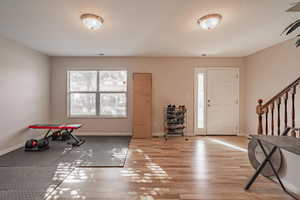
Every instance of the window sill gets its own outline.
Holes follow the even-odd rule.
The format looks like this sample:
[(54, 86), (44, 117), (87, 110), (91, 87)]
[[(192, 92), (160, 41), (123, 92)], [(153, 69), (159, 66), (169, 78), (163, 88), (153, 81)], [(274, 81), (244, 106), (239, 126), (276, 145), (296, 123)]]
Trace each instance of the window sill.
[(128, 116), (115, 116), (117, 117), (113, 116), (68, 116), (67, 119), (128, 119)]

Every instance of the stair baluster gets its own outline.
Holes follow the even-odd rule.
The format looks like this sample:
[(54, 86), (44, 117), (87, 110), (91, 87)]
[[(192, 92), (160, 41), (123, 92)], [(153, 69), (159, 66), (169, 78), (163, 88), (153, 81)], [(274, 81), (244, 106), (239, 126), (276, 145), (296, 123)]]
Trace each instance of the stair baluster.
[(281, 122), (280, 119), (281, 121), (280, 116), (280, 108), (281, 102), (281, 98), (280, 96), (277, 100), (277, 136), (281, 135), (280, 134), (280, 126)]
[(271, 106), (271, 135), (274, 135), (274, 110), (275, 106), (274, 103), (275, 102), (271, 103), (270, 108)]
[(288, 128), (287, 127), (288, 119), (287, 111), (288, 101), (288, 97), (289, 91), (287, 91), (284, 97), (284, 129)]
[(292, 92), (292, 128), (295, 128), (295, 98), (296, 90), (296, 86), (294, 86)]
[(265, 114), (265, 132), (267, 136), (268, 134), (268, 117), (269, 109), (270, 108), (266, 107)]

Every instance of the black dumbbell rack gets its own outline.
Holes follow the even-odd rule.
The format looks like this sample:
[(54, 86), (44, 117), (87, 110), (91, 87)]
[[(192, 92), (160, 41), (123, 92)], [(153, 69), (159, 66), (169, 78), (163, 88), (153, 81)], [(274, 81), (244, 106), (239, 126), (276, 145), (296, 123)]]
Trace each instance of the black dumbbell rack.
[(169, 105), (164, 108), (164, 136), (166, 140), (169, 136), (183, 136), (183, 138), (186, 134), (187, 126), (187, 111), (186, 107), (181, 105), (179, 106), (171, 105)]

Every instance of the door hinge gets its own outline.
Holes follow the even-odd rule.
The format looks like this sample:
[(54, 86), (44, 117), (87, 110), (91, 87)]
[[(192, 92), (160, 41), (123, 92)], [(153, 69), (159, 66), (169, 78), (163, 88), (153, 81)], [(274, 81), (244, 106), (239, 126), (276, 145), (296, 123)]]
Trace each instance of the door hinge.
[(236, 78), (238, 79), (239, 78), (239, 74), (236, 74)]

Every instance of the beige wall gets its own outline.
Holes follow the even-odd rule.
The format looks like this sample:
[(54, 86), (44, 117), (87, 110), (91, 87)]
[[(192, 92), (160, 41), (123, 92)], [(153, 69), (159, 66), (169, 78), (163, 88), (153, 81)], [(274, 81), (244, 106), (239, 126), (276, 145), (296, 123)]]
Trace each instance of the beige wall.
[[(194, 99), (193, 95), (194, 79), (194, 67), (236, 67), (240, 68), (240, 94), (241, 98), (240, 121), (241, 132), (244, 132), (243, 116), (244, 88), (244, 75), (243, 60), (240, 58), (110, 58), (88, 57), (52, 57), (51, 84), (51, 102), (52, 120), (57, 121), (76, 121), (84, 123), (82, 130), (90, 130), (89, 134), (96, 131), (99, 133), (109, 134), (118, 133), (126, 134), (132, 132), (132, 85), (131, 78), (132, 72), (149, 72), (153, 74), (153, 134), (163, 133), (163, 107), (168, 104), (183, 104), (187, 106), (188, 110), (188, 132), (193, 133), (193, 115)], [(96, 69), (99, 68), (126, 68), (129, 72), (129, 93), (128, 97), (129, 105), (129, 115), (127, 119), (81, 119), (71, 120), (67, 119), (67, 102), (66, 91), (67, 75), (66, 71), (69, 69)]]
[(50, 59), (46, 56), (24, 47), (14, 42), (0, 37), (0, 89), (1, 93), (0, 104), (0, 128), (1, 132), (0, 143), (0, 154), (5, 152), (9, 148), (13, 148), (14, 146), (25, 142), (26, 138), (30, 137), (30, 132), (26, 128), (29, 124), (49, 120), (49, 98), (50, 85), (49, 81), (50, 71)]
[[(281, 90), (300, 76), (300, 48), (295, 48), (293, 39), (258, 52), (245, 58), (246, 76), (246, 95), (245, 110), (247, 114), (245, 115), (246, 131), (248, 134), (252, 134), (256, 133), (257, 123), (257, 116), (255, 112), (255, 107), (257, 104), (257, 99), (261, 98), (267, 101)], [(300, 161), (299, 157), (293, 154), (283, 151), (284, 159), (284, 169), (281, 173), (283, 180), (290, 190), (300, 194), (300, 179), (298, 178)], [(296, 98), (296, 127), (300, 127), (300, 89), (298, 86), (298, 92)], [(291, 119), (289, 114), (289, 121)], [(282, 123), (281, 127), (283, 127)]]
[[(248, 134), (252, 133), (256, 133), (257, 123), (257, 116), (255, 112), (255, 108), (257, 104), (257, 100), (261, 98), (266, 101), (268, 100), (279, 92), (285, 87), (295, 80), (300, 76), (300, 48), (296, 48), (294, 45), (295, 40), (290, 40), (283, 43), (277, 45), (258, 52), (252, 55), (245, 58), (246, 80), (246, 95), (245, 110), (247, 114), (245, 116), (246, 127), (246, 131)], [(300, 95), (300, 89), (298, 89), (297, 99), (296, 104), (296, 108), (300, 109), (300, 101), (299, 103)], [(300, 117), (299, 112), (295, 112), (298, 117), (297, 125), (300, 126)]]

